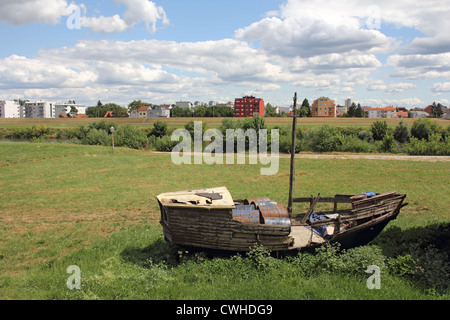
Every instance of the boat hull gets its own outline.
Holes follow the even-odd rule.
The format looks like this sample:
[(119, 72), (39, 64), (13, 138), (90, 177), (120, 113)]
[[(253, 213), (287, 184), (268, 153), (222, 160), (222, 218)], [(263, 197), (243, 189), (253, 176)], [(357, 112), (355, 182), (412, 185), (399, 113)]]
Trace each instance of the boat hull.
[[(311, 206), (308, 212), (312, 214), (315, 205), (320, 202), (329, 202), (333, 204), (334, 209), (332, 214), (335, 218), (312, 222), (306, 222), (305, 216), (290, 218), (290, 224), (269, 224), (259, 223), (257, 219), (245, 219), (241, 216), (236, 216), (236, 205), (250, 203), (246, 200), (233, 200), (226, 187), (205, 190), (211, 193), (220, 194), (221, 199), (212, 201), (200, 202), (197, 195), (200, 190), (164, 194), (157, 197), (161, 213), (161, 223), (166, 241), (178, 246), (210, 250), (241, 252), (246, 252), (256, 245), (260, 245), (272, 251), (282, 251), (305, 250), (314, 248), (325, 243), (339, 243), (342, 249), (346, 249), (367, 244), (377, 237), (391, 220), (396, 218), (404, 204), (405, 195), (399, 195), (394, 192), (378, 195), (370, 199), (352, 196), (337, 195), (333, 198), (296, 198), (294, 202), (310, 202)], [(317, 233), (318, 228), (324, 226), (333, 230), (329, 235)], [(338, 203), (349, 203), (353, 209), (337, 210)], [(270, 219), (266, 217), (267, 223)], [(286, 220), (284, 216), (280, 219)]]

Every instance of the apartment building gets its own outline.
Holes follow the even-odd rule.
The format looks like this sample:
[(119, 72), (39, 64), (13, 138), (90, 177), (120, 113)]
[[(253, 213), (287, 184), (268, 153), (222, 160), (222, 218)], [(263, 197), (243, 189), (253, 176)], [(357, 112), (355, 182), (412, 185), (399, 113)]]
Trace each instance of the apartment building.
[(263, 98), (256, 98), (253, 96), (246, 96), (242, 98), (235, 98), (234, 111), (235, 117), (252, 117), (257, 114), (259, 117), (264, 117), (265, 111), (265, 107)]
[(330, 117), (335, 118), (336, 116), (337, 110), (334, 101), (326, 97), (320, 97), (320, 98), (314, 101), (311, 107), (312, 115), (312, 117)]
[(76, 114), (86, 114), (86, 106), (78, 104), (77, 104), (73, 101), (69, 101), (69, 102), (61, 104), (56, 104), (54, 108), (53, 118), (58, 118), (61, 113), (66, 114), (71, 113), (72, 107), (76, 109), (78, 111), (72, 115), (72, 116)]
[(54, 117), (55, 107), (55, 103), (46, 101), (37, 101), (33, 102), (26, 102), (24, 108), (24, 114), (26, 118), (52, 118)]
[(18, 101), (8, 100), (0, 100), (0, 118), (22, 118), (23, 116), (23, 109), (20, 105)]

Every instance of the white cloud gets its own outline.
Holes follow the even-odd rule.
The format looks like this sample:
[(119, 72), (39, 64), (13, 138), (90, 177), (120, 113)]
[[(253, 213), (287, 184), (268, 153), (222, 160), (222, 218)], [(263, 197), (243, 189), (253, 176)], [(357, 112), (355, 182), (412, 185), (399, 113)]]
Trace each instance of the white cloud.
[(450, 53), (443, 53), (439, 54), (431, 54), (423, 55), (419, 54), (409, 55), (391, 55), (388, 59), (388, 65), (394, 66), (397, 71), (390, 76), (411, 79), (427, 79), (446, 78), (450, 78)]
[(164, 25), (170, 23), (162, 6), (157, 6), (154, 2), (146, 0), (115, 0), (115, 4), (123, 4), (128, 8), (123, 14), (123, 18), (118, 15), (107, 17), (102, 15), (98, 17), (81, 17), (80, 23), (82, 27), (91, 28), (91, 31), (101, 33), (118, 33), (123, 32), (142, 22), (146, 25), (148, 31), (155, 32), (156, 30), (156, 24), (160, 19)]
[(34, 23), (41, 23), (54, 25), (57, 24), (62, 16), (66, 16), (70, 14), (69, 5), (66, 0), (2, 0), (0, 3), (0, 22), (3, 22), (14, 25), (22, 25)]
[(416, 88), (416, 85), (411, 83), (402, 83), (404, 82), (398, 83), (386, 84), (383, 80), (379, 80), (373, 79), (367, 84), (366, 89), (369, 91), (383, 91), (386, 93), (391, 94), (395, 94), (402, 93), (406, 90)]
[(440, 93), (438, 94), (450, 92), (450, 82), (439, 82), (441, 83), (436, 83), (432, 86), (431, 91), (435, 93)]

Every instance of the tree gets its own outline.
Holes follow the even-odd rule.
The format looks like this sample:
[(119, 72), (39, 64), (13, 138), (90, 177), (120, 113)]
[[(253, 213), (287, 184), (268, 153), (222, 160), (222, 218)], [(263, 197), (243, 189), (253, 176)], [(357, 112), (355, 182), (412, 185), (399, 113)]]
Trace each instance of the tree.
[(355, 111), (355, 115), (353, 116), (357, 117), (364, 118), (366, 115), (365, 111), (364, 111), (359, 103), (358, 104), (358, 105)]
[(404, 143), (409, 141), (410, 135), (410, 130), (408, 125), (402, 120), (399, 124), (395, 129), (394, 134), (394, 139), (400, 143)]
[(443, 114), (443, 106), (439, 103), (438, 102), (437, 106), (435, 102), (433, 102), (431, 112), (431, 116), (435, 118), (440, 118)]
[(356, 115), (356, 104), (354, 103), (352, 103), (347, 112), (347, 117), (355, 117)]
[(134, 101), (128, 104), (128, 112), (130, 112), (134, 110), (136, 110), (144, 106), (150, 106), (151, 104), (143, 102), (140, 100), (134, 100)]
[(411, 130), (411, 136), (412, 136), (418, 139), (423, 139), (428, 141), (434, 134), (439, 133), (440, 133), (440, 129), (438, 123), (429, 119), (419, 119), (414, 122), (412, 127)]
[(301, 106), (298, 112), (299, 117), (312, 117), (312, 114), (311, 109), (309, 103), (309, 101), (305, 98), (303, 101)]
[(274, 107), (269, 103), (268, 102), (265, 108), (265, 116), (268, 117), (275, 117), (277, 116), (276, 109), (275, 107)]
[(383, 140), (387, 134), (388, 126), (386, 121), (375, 121), (371, 126), (371, 130), (375, 141), (379, 140)]
[(152, 130), (151, 130), (149, 135), (152, 135), (158, 138), (162, 137), (166, 135), (168, 130), (167, 129), (167, 125), (166, 123), (159, 120), (157, 120), (154, 124)]

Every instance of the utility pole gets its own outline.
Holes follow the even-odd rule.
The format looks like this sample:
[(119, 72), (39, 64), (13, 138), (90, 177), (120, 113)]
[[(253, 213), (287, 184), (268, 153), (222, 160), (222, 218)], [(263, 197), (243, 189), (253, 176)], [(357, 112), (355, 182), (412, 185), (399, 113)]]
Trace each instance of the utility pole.
[(295, 159), (296, 139), (296, 135), (297, 113), (296, 109), (297, 101), (297, 94), (296, 92), (294, 98), (293, 113), (292, 136), (291, 156), (290, 169), (290, 175), (289, 194), (288, 207), (287, 209), (290, 217), (292, 217), (293, 207), (293, 190), (295, 179)]

